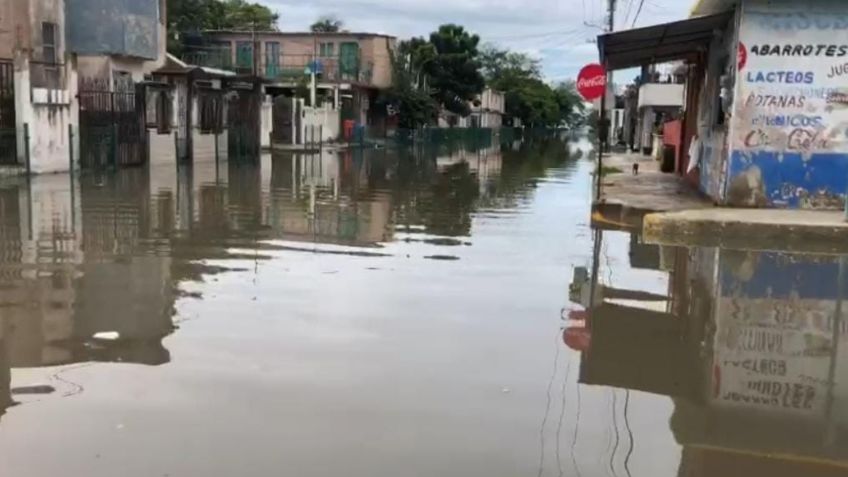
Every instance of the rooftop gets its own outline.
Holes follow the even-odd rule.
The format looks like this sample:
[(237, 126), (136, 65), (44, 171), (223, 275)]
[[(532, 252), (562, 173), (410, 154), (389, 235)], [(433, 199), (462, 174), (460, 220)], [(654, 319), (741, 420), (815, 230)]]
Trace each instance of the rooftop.
[(378, 33), (341, 31), (342, 32), (313, 32), (309, 31), (301, 32), (276, 31), (266, 30), (260, 31), (238, 30), (205, 30), (204, 33), (211, 34), (222, 34), (251, 35), (256, 34), (266, 36), (315, 36), (336, 37), (340, 36), (349, 37), (377, 37), (395, 39), (396, 37), (390, 35)]
[(739, 0), (696, 0), (691, 10), (691, 16), (711, 15), (724, 12), (730, 10)]

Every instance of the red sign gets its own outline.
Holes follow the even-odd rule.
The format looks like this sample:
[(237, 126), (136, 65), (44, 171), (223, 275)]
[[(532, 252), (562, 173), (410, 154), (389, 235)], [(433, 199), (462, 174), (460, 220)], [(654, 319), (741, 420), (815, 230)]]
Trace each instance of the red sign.
[(743, 70), (747, 63), (748, 52), (746, 46), (741, 41), (738, 45), (738, 70)]
[(602, 65), (596, 64), (589, 64), (582, 69), (578, 75), (577, 90), (586, 101), (591, 101), (601, 97), (605, 94), (606, 88), (606, 72)]

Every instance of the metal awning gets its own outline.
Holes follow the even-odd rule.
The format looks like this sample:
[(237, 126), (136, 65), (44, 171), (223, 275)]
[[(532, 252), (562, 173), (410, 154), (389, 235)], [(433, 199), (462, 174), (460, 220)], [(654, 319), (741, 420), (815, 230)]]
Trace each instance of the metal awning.
[(609, 70), (613, 70), (684, 59), (695, 53), (705, 51), (717, 31), (725, 30), (733, 15), (732, 11), (714, 15), (698, 17), (680, 21), (600, 35), (598, 39), (598, 43), (601, 60)]

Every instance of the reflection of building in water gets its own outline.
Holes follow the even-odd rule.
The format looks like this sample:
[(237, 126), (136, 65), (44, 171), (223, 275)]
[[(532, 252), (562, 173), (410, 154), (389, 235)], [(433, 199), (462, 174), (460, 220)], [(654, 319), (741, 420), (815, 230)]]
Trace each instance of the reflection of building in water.
[[(88, 361), (102, 361), (159, 364), (169, 361), (168, 354), (160, 341), (172, 331), (171, 312), (174, 296), (167, 253), (159, 253), (149, 240), (149, 212), (146, 175), (143, 169), (129, 169), (110, 176), (83, 176), (81, 182), (66, 175), (41, 176), (25, 181), (4, 181), (0, 187), (0, 322), (4, 368), (0, 373), (0, 387), (7, 387), (8, 368), (49, 366)], [(1, 388), (0, 401), (9, 401), (7, 390)]]
[[(729, 475), (841, 475), (848, 455), (848, 354), (843, 337), (848, 333), (848, 326), (842, 316), (846, 269), (837, 257), (795, 255), (772, 252), (741, 252), (713, 249), (677, 250), (673, 265), (659, 267), (670, 271), (669, 304), (666, 310), (651, 310), (651, 296), (639, 296), (637, 291), (616, 289), (594, 278), (606, 276), (598, 262), (604, 260), (597, 248), (593, 272), (577, 270), (570, 290), (572, 301), (588, 306), (585, 312), (572, 312), (572, 317), (587, 321), (571, 323), (564, 339), (571, 345), (581, 349), (581, 382), (640, 390), (673, 397), (675, 408), (670, 427), (684, 450), (679, 475), (689, 477)], [(669, 251), (661, 247), (654, 253), (643, 249), (639, 256), (631, 254), (631, 261), (639, 263), (653, 255), (668, 264)]]
[(269, 223), (279, 237), (287, 240), (346, 244), (368, 246), (391, 240), (391, 195), (383, 191), (370, 189), (370, 179), (379, 171), (359, 153), (345, 152), (340, 155), (330, 151), (319, 154), (282, 155), (274, 157), (271, 184), (271, 208)]

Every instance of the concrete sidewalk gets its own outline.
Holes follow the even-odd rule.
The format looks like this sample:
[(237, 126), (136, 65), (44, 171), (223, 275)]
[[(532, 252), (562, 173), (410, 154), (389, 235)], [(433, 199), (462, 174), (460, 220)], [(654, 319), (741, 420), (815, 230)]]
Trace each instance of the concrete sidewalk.
[(792, 210), (712, 208), (708, 209), (649, 214), (643, 218), (643, 237), (647, 242), (667, 245), (714, 246), (742, 250), (780, 250), (816, 253), (848, 253), (848, 223), (844, 219), (844, 213), (836, 211), (814, 211)]
[[(692, 246), (717, 246), (741, 250), (780, 250), (816, 253), (848, 253), (848, 225), (842, 211), (719, 208), (698, 193), (693, 186), (677, 175), (661, 173), (655, 160), (637, 154), (612, 154), (604, 158), (604, 168), (615, 167), (623, 172), (603, 176), (601, 200), (593, 205), (592, 224), (597, 228), (641, 231), (646, 242), (667, 245)], [(635, 163), (639, 164), (640, 174), (633, 175), (631, 166)]]
[[(602, 228), (641, 229), (643, 215), (652, 212), (687, 210), (713, 207), (712, 203), (704, 198), (679, 176), (660, 172), (658, 162), (644, 155), (632, 153), (614, 153), (603, 157), (604, 168), (617, 168), (623, 172), (617, 173), (607, 173), (602, 179), (601, 199), (593, 204), (593, 224)], [(639, 175), (633, 174), (633, 164), (639, 164)]]

